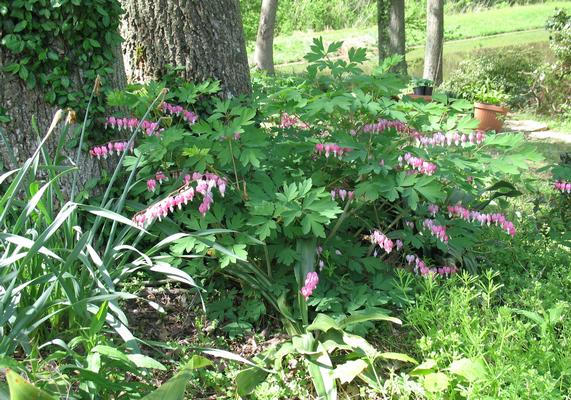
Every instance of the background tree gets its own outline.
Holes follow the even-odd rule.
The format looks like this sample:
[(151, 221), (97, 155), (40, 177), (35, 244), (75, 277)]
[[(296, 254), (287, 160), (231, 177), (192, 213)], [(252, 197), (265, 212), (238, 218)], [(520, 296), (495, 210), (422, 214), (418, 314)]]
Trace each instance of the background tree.
[(254, 60), (257, 68), (266, 71), (270, 74), (274, 74), (273, 51), (273, 43), (278, 0), (263, 0), (261, 10), (254, 57)]
[(403, 59), (396, 68), (397, 72), (407, 74), (406, 53), (405, 19), (405, 4), (404, 0), (391, 0), (390, 4), (389, 21), (389, 53), (392, 55), (402, 55)]
[(442, 81), (443, 35), (444, 27), (444, 0), (427, 0), (427, 18), (426, 41), (423, 78), (432, 80), (439, 85)]
[(390, 54), (389, 45), (389, 32), (388, 28), (389, 24), (389, 7), (388, 0), (377, 0), (377, 18), (378, 38), (378, 42), (379, 64), (381, 64), (386, 57)]
[(167, 65), (181, 67), (180, 75), (187, 80), (201, 81), (211, 78), (220, 79), (226, 96), (248, 93), (251, 91), (250, 77), (246, 49), (238, 0), (165, 0), (158, 2), (143, 0), (120, 0), (125, 11), (121, 32), (124, 39), (123, 48), (127, 75), (130, 80), (141, 81), (161, 78), (168, 70)]

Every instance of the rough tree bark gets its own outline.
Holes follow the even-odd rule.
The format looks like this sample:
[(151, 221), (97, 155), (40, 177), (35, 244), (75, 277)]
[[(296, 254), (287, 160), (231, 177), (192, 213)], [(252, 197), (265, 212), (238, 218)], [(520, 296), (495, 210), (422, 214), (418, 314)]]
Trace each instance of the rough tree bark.
[(263, 0), (262, 4), (254, 56), (254, 61), (258, 69), (266, 71), (270, 75), (274, 75), (273, 50), (273, 43), (277, 9), (278, 0)]
[[(44, 100), (44, 92), (41, 87), (37, 86), (33, 89), (28, 89), (25, 83), (17, 76), (4, 72), (0, 69), (0, 105), (6, 108), (6, 112), (10, 119), (8, 123), (0, 127), (1, 131), (9, 143), (5, 143), (0, 137), (0, 157), (5, 171), (13, 169), (20, 165), (33, 154), (51, 122), (58, 107), (51, 105)], [(101, 168), (108, 168), (108, 164), (102, 164), (85, 154), (80, 161), (78, 183), (80, 188), (89, 179), (99, 176)], [(127, 81), (122, 64), (117, 64), (114, 68), (114, 74), (108, 78), (112, 86), (116, 88), (123, 87)], [(59, 139), (59, 129), (57, 129), (45, 145), (50, 156), (54, 156)], [(13, 55), (0, 45), (0, 65), (7, 65), (13, 62)], [(79, 88), (83, 83), (81, 71), (74, 71), (70, 77), (72, 87)], [(60, 181), (60, 187), (64, 193), (69, 193), (71, 181), (71, 175), (66, 175)], [(75, 149), (64, 151), (64, 155), (75, 161)], [(81, 120), (76, 125), (72, 124), (68, 130), (70, 138), (75, 129), (80, 129)], [(33, 117), (35, 118), (40, 138), (33, 129), (32, 122)], [(84, 110), (75, 110), (78, 116), (82, 115)], [(12, 162), (12, 154), (15, 159), (16, 163)], [(117, 53), (120, 54), (120, 49), (116, 48)]]
[(124, 11), (121, 33), (124, 39), (123, 50), (127, 75), (130, 81), (143, 81), (160, 78), (167, 70), (167, 65), (182, 67), (181, 76), (187, 80), (201, 81), (211, 78), (220, 79), (226, 97), (251, 92), (251, 84), (239, 4), (238, 0), (121, 0)]
[(442, 81), (443, 34), (444, 26), (444, 0), (427, 0), (427, 25), (426, 34), (427, 38), (425, 50), (424, 71), (423, 78), (433, 80), (438, 86)]
[(377, 0), (377, 17), (378, 39), (378, 44), (379, 64), (382, 64), (383, 60), (390, 54), (389, 49), (389, 33), (388, 29), (389, 23), (389, 11), (388, 0)]
[(392, 55), (402, 55), (403, 61), (396, 66), (395, 71), (404, 74), (407, 74), (406, 53), (405, 20), (405, 7), (404, 0), (391, 0), (389, 16), (389, 53)]

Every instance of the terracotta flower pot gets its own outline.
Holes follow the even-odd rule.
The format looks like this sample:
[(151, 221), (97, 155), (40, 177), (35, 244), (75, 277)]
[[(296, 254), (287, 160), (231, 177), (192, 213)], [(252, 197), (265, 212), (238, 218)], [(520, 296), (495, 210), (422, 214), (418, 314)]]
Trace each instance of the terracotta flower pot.
[(473, 104), (475, 108), (474, 117), (480, 122), (478, 126), (479, 130), (487, 131), (492, 130), (499, 132), (503, 125), (503, 120), (499, 119), (497, 114), (506, 115), (509, 110), (505, 107), (477, 102)]

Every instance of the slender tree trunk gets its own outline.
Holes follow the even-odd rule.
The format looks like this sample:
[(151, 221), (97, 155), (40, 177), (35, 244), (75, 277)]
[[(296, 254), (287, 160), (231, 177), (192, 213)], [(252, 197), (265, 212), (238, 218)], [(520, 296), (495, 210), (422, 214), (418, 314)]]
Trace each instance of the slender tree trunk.
[(427, 0), (427, 20), (425, 56), (423, 77), (434, 81), (437, 85), (441, 83), (443, 73), (442, 68), (443, 46), (444, 0)]
[(405, 20), (405, 7), (404, 0), (391, 0), (389, 18), (389, 53), (392, 55), (402, 55), (402, 62), (398, 64), (395, 70), (400, 73), (405, 74), (407, 73), (406, 54)]
[(182, 67), (179, 75), (188, 80), (201, 81), (211, 78), (220, 80), (226, 96), (232, 96), (251, 92), (251, 84), (239, 4), (238, 0), (120, 0), (125, 12), (121, 29), (124, 40), (123, 49), (126, 70), (128, 78), (133, 81), (142, 81), (161, 78), (168, 70), (167, 65)]
[(378, 38), (378, 42), (379, 64), (382, 64), (383, 60), (390, 54), (389, 47), (389, 33), (388, 29), (389, 23), (389, 9), (388, 0), (377, 0), (377, 16)]
[(272, 75), (274, 74), (273, 51), (273, 43), (277, 9), (278, 0), (263, 0), (262, 5), (258, 30), (257, 35), (256, 46), (254, 56), (254, 60), (257, 68), (263, 70)]

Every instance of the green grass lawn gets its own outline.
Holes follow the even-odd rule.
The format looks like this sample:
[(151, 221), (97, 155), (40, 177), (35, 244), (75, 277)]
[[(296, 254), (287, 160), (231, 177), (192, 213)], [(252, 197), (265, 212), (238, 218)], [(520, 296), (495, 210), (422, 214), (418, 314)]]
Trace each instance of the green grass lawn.
[[(542, 4), (510, 7), (460, 14), (445, 15), (445, 28), (447, 41), (478, 37), (478, 39), (450, 43), (446, 45), (445, 50), (450, 52), (467, 51), (482, 47), (499, 47), (511, 44), (521, 44), (542, 42), (547, 40), (547, 34), (541, 29), (545, 24), (546, 20), (555, 8), (562, 8), (571, 11), (571, 1), (555, 1)], [(376, 48), (377, 32), (376, 27), (361, 27), (334, 31), (316, 32), (296, 32), (290, 35), (277, 37), (274, 42), (274, 60), (276, 65), (301, 61), (309, 49), (313, 38), (321, 36), (328, 42), (341, 40), (345, 41), (347, 47), (367, 47), (372, 49)], [(410, 59), (423, 57), (422, 38), (414, 39), (413, 33), (409, 31), (409, 45), (413, 46), (411, 50)], [(482, 37), (525, 30), (530, 32), (520, 33), (515, 36), (503, 35), (487, 38)], [(417, 49), (413, 45), (421, 45)], [(253, 48), (250, 44), (250, 54)]]
[[(483, 37), (450, 41), (444, 43), (444, 78), (448, 76), (449, 72), (454, 70), (460, 62), (466, 58), (474, 50), (497, 48), (515, 45), (521, 46), (523, 45), (537, 48), (548, 57), (550, 53), (548, 46), (548, 35), (546, 31), (542, 30), (535, 30), (531, 31), (522, 31)], [(409, 74), (413, 76), (418, 76), (422, 75), (424, 52), (424, 47), (416, 47), (409, 50), (407, 54), (407, 61), (409, 68)], [(280, 65), (276, 63), (276, 69), (282, 73), (300, 73), (304, 71), (306, 67), (306, 63), (293, 63)], [(369, 59), (365, 65), (365, 69), (369, 70), (377, 65), (377, 52), (375, 47), (368, 46), (368, 53)]]

